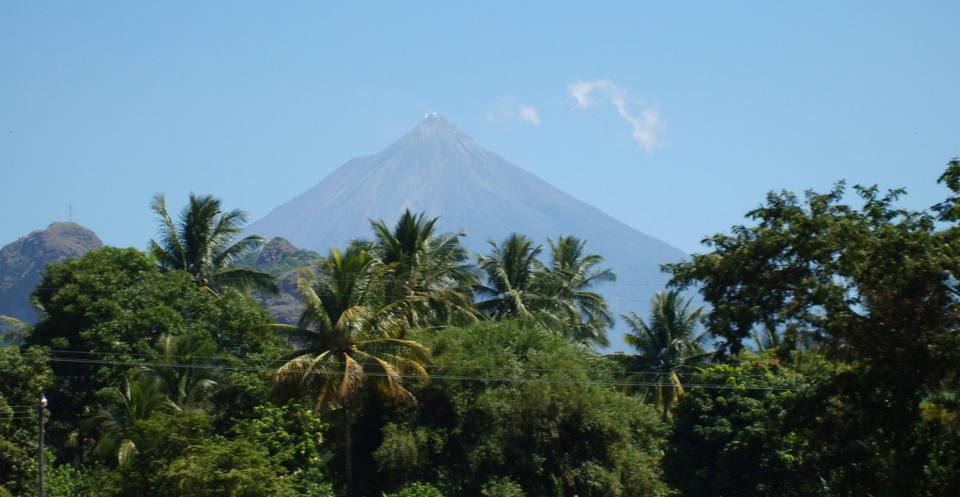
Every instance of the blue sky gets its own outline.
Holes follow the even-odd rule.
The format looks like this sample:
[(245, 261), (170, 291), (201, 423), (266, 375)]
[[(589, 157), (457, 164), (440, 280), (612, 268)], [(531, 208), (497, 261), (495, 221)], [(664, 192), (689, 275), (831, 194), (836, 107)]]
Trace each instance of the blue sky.
[(415, 125), (429, 110), (441, 113), (489, 149), (627, 223), (687, 251), (698, 251), (700, 238), (733, 225), (771, 189), (826, 189), (837, 179), (909, 188), (908, 206), (923, 208), (945, 196), (934, 181), (949, 158), (960, 154), (960, 39), (956, 34), (959, 2), (702, 2), (551, 2), (262, 2), (4, 2), (0, 14), (0, 244), (66, 217), (71, 204), (75, 220), (95, 230), (108, 244), (143, 247), (156, 230), (148, 205), (152, 194), (163, 191), (177, 209), (190, 191), (214, 194), (258, 217), (314, 184), (350, 157), (377, 152)]

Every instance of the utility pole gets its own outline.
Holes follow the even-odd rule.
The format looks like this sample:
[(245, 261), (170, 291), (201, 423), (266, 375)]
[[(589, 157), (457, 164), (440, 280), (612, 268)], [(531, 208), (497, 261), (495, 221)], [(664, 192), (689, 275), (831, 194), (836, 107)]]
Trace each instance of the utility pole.
[(39, 425), (38, 444), (39, 476), (38, 479), (38, 497), (45, 497), (45, 464), (44, 443), (45, 421), (45, 410), (48, 404), (47, 399), (42, 392), (38, 404)]

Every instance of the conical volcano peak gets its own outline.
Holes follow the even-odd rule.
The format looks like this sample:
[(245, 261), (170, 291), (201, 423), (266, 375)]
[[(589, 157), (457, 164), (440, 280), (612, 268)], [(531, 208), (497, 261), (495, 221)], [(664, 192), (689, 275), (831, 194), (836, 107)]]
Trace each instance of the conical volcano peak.
[(474, 141), (457, 126), (436, 112), (431, 112), (414, 128), (398, 141), (398, 144), (415, 145), (432, 144), (458, 145), (470, 148), (477, 147)]
[(463, 133), (457, 126), (436, 112), (430, 112), (425, 117), (417, 126), (415, 129), (419, 129), (425, 131), (429, 130), (443, 132), (453, 133), (462, 135)]

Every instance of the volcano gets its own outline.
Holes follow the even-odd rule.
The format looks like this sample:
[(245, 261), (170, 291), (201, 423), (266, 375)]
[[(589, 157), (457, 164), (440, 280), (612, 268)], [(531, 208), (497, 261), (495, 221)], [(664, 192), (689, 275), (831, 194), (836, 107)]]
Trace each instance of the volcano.
[[(687, 257), (684, 252), (625, 224), (564, 192), (479, 145), (456, 126), (440, 116), (433, 113), (404, 136), (377, 154), (351, 159), (310, 189), (278, 207), (249, 226), (246, 231), (269, 237), (282, 237), (299, 247), (325, 252), (331, 247), (343, 247), (349, 240), (371, 238), (369, 219), (382, 219), (392, 224), (406, 208), (440, 218), (438, 225), (441, 231), (464, 232), (463, 244), (473, 252), (486, 253), (489, 249), (488, 240), (501, 240), (512, 232), (520, 232), (543, 244), (562, 235), (573, 235), (586, 239), (588, 251), (601, 254), (617, 275), (617, 281), (600, 285), (597, 290), (606, 296), (616, 316), (633, 310), (645, 316), (651, 296), (662, 289), (668, 278), (659, 269), (659, 264), (678, 261)], [(623, 349), (622, 326), (617, 326), (610, 336), (611, 348)]]

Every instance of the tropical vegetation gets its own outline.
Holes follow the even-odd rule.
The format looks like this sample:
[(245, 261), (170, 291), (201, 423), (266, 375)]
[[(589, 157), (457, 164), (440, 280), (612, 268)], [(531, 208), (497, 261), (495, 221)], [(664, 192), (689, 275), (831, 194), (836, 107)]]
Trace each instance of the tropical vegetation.
[(297, 254), (300, 270), (280, 261), (285, 278), (293, 278), (301, 302), (296, 323), (278, 323), (257, 302), (272, 285), (271, 275), (245, 267), (264, 241), (258, 237), (241, 238), (245, 216), (210, 196), (193, 196), (176, 221), (167, 214), (162, 195), (153, 200), (161, 234), (145, 251), (106, 247), (48, 266), (33, 297), (43, 317), (31, 327), (5, 319), (5, 329), (17, 332), (0, 346), (0, 495), (37, 496), (39, 418), (44, 417), (45, 495), (116, 497), (157, 496), (637, 497), (642, 496), (939, 496), (960, 494), (960, 224), (960, 161), (953, 160), (938, 181), (948, 190), (944, 201), (920, 211), (901, 206), (903, 191), (839, 184), (826, 193), (773, 192), (739, 225), (705, 240), (706, 252), (664, 266), (672, 281), (650, 304), (622, 317), (627, 351), (604, 350), (614, 319), (602, 292), (616, 277), (586, 240), (566, 235), (540, 242), (518, 233), (490, 242), (486, 254), (469, 254), (462, 233), (441, 233), (437, 217), (406, 211), (393, 224), (373, 219), (369, 237), (319, 255)]

